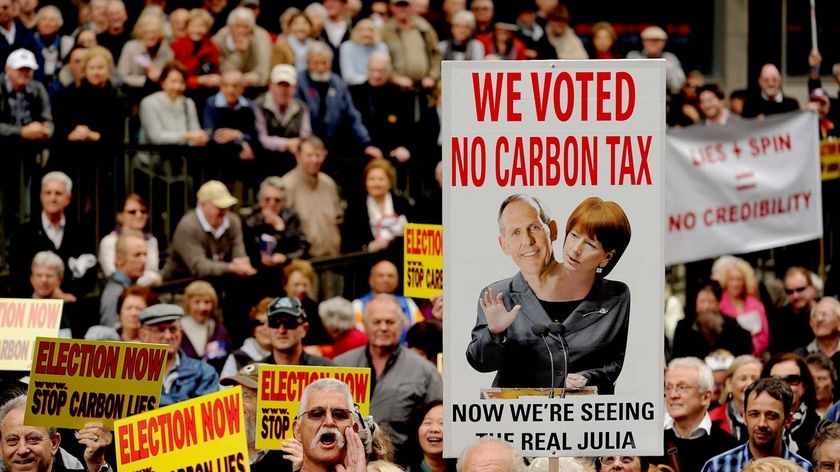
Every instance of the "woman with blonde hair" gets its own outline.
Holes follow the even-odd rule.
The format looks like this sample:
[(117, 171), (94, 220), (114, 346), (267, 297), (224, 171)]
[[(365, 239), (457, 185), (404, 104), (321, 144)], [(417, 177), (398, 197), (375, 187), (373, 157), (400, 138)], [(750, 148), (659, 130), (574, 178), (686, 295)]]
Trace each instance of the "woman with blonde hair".
[(369, 19), (362, 19), (356, 23), (351, 32), (349, 40), (341, 44), (339, 54), (341, 75), (348, 85), (356, 85), (365, 83), (368, 78), (368, 62), (371, 54), (375, 52), (388, 53), (388, 47), (381, 39), (380, 35), (373, 21)]
[(729, 433), (741, 442), (745, 441), (748, 436), (748, 432), (743, 415), (744, 405), (744, 393), (747, 387), (761, 376), (762, 362), (757, 358), (750, 355), (742, 355), (735, 358), (728, 369), (721, 394), (722, 401), (720, 405), (709, 412), (711, 420), (719, 425), (721, 429)]
[(217, 315), (218, 299), (217, 293), (210, 283), (200, 280), (190, 283), (184, 290), (184, 308), (187, 316), (182, 318), (181, 325), (184, 335), (182, 339), (181, 349), (187, 356), (204, 361), (213, 366), (219, 373), (231, 350), (232, 343), (227, 330)]
[(764, 305), (757, 297), (758, 285), (754, 270), (745, 260), (731, 256), (724, 256), (715, 261), (712, 270), (712, 277), (720, 283), (724, 290), (720, 305), (721, 313), (736, 319), (740, 325), (752, 334), (753, 346), (753, 355), (759, 357), (769, 348), (769, 326)]
[(117, 70), (124, 85), (130, 89), (136, 91), (143, 96), (156, 89), (156, 85), (160, 78), (161, 71), (168, 62), (175, 58), (166, 35), (164, 22), (158, 14), (144, 11), (138, 19), (133, 30), (133, 39), (125, 44), (120, 55)]

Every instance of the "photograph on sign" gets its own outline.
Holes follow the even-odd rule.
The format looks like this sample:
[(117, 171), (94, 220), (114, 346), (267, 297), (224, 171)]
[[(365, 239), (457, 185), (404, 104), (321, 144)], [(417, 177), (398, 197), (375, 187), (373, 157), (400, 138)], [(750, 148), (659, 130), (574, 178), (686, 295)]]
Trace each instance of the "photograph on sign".
[(664, 250), (663, 215), (665, 131), (665, 65), (661, 60), (634, 61), (551, 61), (458, 63), (444, 62), (443, 86), (444, 240), (444, 391), (446, 415), (444, 455), (453, 457), (480, 436), (491, 435), (506, 440), (528, 456), (660, 455), (662, 447), (662, 415)]

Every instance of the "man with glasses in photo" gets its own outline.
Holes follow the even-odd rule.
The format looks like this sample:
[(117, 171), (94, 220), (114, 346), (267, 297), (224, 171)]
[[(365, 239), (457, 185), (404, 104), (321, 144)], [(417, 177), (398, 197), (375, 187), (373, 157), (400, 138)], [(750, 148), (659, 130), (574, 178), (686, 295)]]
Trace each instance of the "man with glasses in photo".
[(180, 320), (186, 315), (180, 306), (171, 304), (156, 304), (148, 307), (141, 311), (139, 315), (141, 326), (139, 337), (141, 342), (164, 344), (168, 345), (166, 365), (159, 405), (163, 407), (219, 390), (219, 380), (215, 369), (207, 363), (188, 357), (180, 352), (181, 342), (183, 334), (181, 329)]
[(813, 462), (814, 470), (821, 472), (835, 472), (840, 465), (840, 424), (832, 423), (816, 432), (810, 444), (813, 454)]
[(270, 329), (271, 348), (272, 353), (262, 361), (269, 364), (282, 365), (327, 366), (334, 366), (333, 362), (325, 358), (309, 354), (303, 350), (302, 341), (309, 327), (307, 320), (307, 314), (303, 311), (301, 303), (297, 299), (286, 297), (277, 297), (268, 305), (268, 317), (267, 322)]
[(350, 390), (347, 385), (337, 379), (325, 378), (313, 382), (304, 389), (299, 403), (298, 414), (293, 425), (294, 436), (303, 446), (303, 460), (300, 472), (366, 472), (366, 463), (364, 446), (357, 432), (359, 427), (354, 418), (354, 407)]
[(671, 465), (675, 470), (682, 472), (698, 472), (708, 459), (737, 445), (738, 441), (732, 436), (713, 423), (707, 411), (710, 403), (714, 383), (712, 371), (702, 360), (692, 357), (674, 358), (668, 365), (665, 375), (665, 385), (664, 389), (666, 409), (668, 414), (665, 427), (664, 442), (664, 456), (652, 462)]
[(745, 392), (744, 415), (749, 435), (748, 441), (744, 444), (718, 455), (707, 461), (701, 472), (735, 472), (740, 471), (753, 460), (768, 457), (780, 457), (795, 463), (807, 471), (812, 469), (810, 462), (787, 447), (784, 440), (784, 430), (790, 425), (794, 393), (791, 388), (784, 380), (776, 378), (761, 378), (750, 385)]
[(807, 460), (811, 459), (809, 443), (813, 435), (819, 427), (821, 420), (820, 416), (816, 411), (816, 390), (813, 378), (803, 357), (790, 353), (773, 355), (765, 364), (762, 370), (762, 377), (772, 377), (784, 381), (792, 391), (791, 416), (783, 438), (786, 446), (790, 451), (798, 454)]

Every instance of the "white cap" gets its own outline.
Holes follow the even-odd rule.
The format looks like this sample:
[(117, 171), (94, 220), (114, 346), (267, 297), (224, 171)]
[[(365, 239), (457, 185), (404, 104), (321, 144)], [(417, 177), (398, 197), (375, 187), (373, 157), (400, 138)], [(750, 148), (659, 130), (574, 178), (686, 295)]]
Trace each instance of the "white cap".
[(293, 66), (286, 64), (277, 64), (272, 68), (270, 76), (271, 83), (279, 83), (284, 82), (293, 87), (296, 85), (296, 70)]
[(6, 67), (14, 69), (30, 68), (37, 71), (38, 67), (34, 53), (26, 49), (21, 48), (14, 51), (7, 57)]

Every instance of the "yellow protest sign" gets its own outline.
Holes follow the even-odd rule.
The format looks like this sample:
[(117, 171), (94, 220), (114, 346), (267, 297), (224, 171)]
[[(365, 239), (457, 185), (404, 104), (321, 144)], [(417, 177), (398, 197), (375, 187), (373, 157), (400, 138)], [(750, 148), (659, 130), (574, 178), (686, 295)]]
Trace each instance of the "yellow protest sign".
[(63, 306), (63, 300), (19, 299), (0, 298), (0, 370), (28, 371), (30, 368), (35, 340), (37, 336), (56, 336), (59, 330)]
[(123, 342), (93, 341), (40, 337), (36, 340), (34, 357), (30, 378), (24, 423), (33, 426), (64, 427), (78, 429), (90, 421), (102, 422), (112, 428), (114, 420), (157, 408), (166, 364), (167, 345)]
[(256, 447), (260, 449), (279, 449), (285, 440), (293, 437), (292, 424), (298, 413), (298, 404), (304, 389), (311, 383), (322, 378), (335, 378), (347, 384), (355, 404), (359, 405), (359, 409), (363, 416), (369, 415), (370, 389), (370, 368), (324, 367), (276, 365), (260, 365), (257, 403), (257, 424)]
[(404, 238), (404, 258), (403, 291), (405, 296), (429, 299), (443, 291), (443, 274), (442, 225), (406, 224)]
[(840, 178), (840, 141), (833, 139), (827, 140), (820, 140), (820, 147), (821, 169), (821, 179), (824, 181)]
[(121, 472), (175, 471), (181, 470), (225, 472), (250, 472), (245, 426), (241, 385), (232, 388), (115, 421), (114, 430), (118, 468)]

